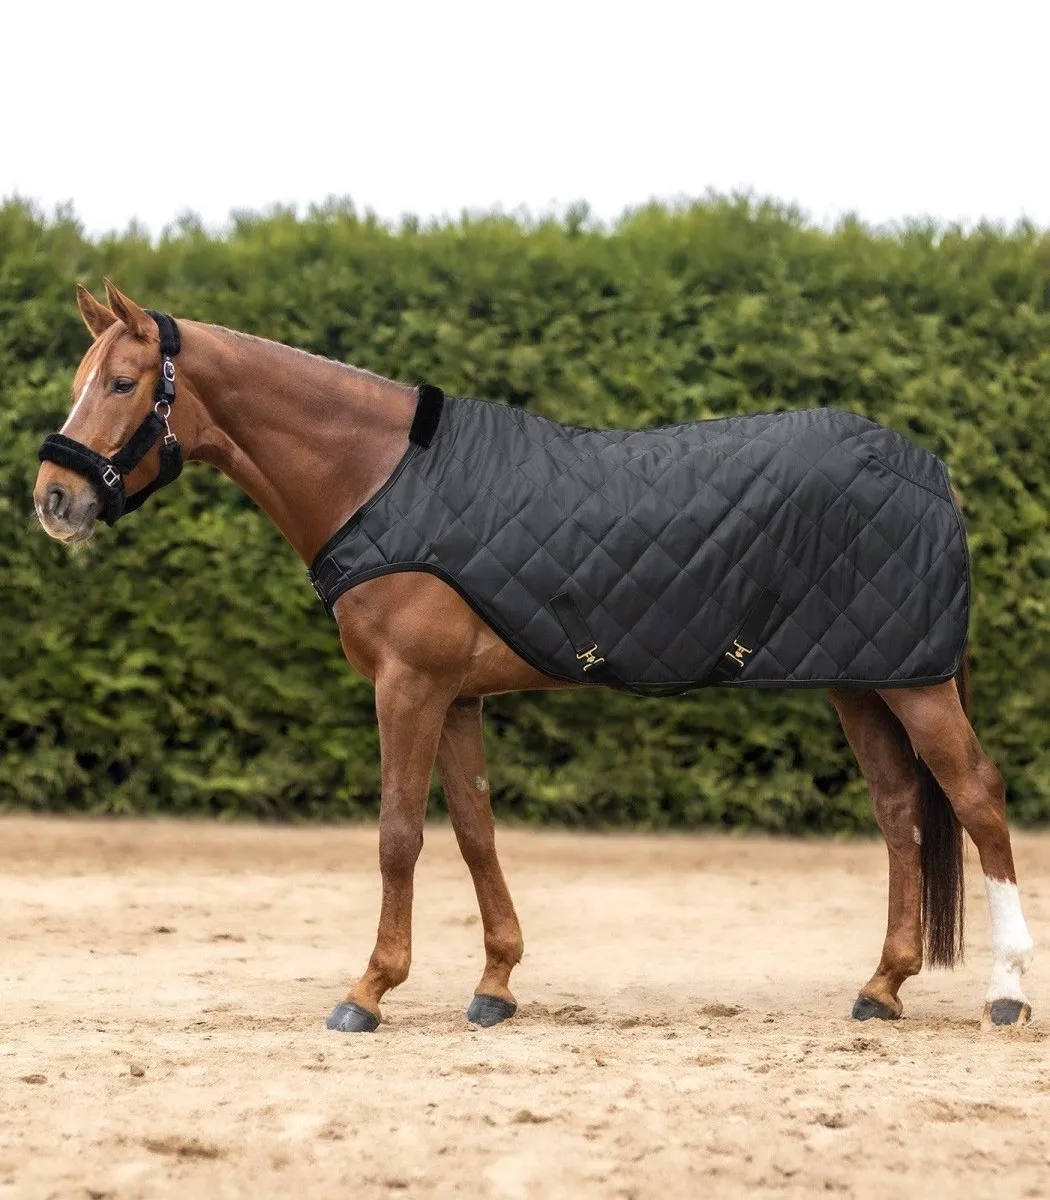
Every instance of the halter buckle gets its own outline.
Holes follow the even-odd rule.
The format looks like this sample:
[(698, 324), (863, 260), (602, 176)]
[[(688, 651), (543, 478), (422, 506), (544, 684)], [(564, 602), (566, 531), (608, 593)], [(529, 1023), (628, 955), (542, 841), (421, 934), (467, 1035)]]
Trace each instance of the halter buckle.
[(115, 488), (121, 478), (120, 473), (111, 465), (107, 465), (102, 472), (102, 482), (108, 487)]

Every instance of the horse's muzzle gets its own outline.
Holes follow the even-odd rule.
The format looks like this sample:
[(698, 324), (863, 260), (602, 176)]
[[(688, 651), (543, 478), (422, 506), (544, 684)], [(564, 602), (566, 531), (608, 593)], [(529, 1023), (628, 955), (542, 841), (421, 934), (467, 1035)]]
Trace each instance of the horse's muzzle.
[(93, 487), (85, 481), (79, 480), (72, 486), (64, 480), (53, 477), (44, 479), (45, 471), (41, 470), (34, 496), (34, 504), (39, 521), (48, 535), (57, 540), (68, 543), (83, 542), (92, 536), (100, 508), (99, 500)]

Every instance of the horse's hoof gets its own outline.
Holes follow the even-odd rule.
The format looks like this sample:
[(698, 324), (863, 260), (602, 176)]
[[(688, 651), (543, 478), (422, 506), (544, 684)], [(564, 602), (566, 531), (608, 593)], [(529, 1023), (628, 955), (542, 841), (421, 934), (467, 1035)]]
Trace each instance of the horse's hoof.
[(987, 1026), (1008, 1026), (1027, 1025), (1031, 1019), (1031, 1008), (1029, 1004), (1021, 1001), (1010, 999), (1000, 999), (986, 1004), (983, 1023)]
[(367, 1010), (351, 1002), (347, 1002), (336, 1006), (326, 1021), (326, 1028), (345, 1033), (370, 1033), (376, 1030), (380, 1022), (379, 1017)]
[(856, 998), (852, 1011), (852, 1018), (859, 1021), (865, 1021), (875, 1018), (882, 1020), (896, 1020), (900, 1016), (887, 1006), (867, 996), (861, 995)]
[(513, 1016), (517, 1007), (515, 1003), (509, 1002), (499, 997), (488, 995), (475, 995), (467, 1011), (466, 1015), (468, 1022), (484, 1027), (491, 1027)]

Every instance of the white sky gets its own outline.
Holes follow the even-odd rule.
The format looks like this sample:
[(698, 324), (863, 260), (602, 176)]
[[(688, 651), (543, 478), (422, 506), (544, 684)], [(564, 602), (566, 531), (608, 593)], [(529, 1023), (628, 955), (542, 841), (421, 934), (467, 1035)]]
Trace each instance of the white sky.
[(0, 198), (17, 193), (50, 206), (68, 200), (91, 232), (120, 228), (136, 217), (154, 233), (187, 209), (217, 227), (232, 209), (317, 201), (336, 193), (387, 218), (524, 206), (536, 213), (584, 199), (604, 219), (649, 199), (747, 189), (797, 203), (819, 222), (851, 210), (875, 224), (926, 215), (943, 220), (1028, 219), (1050, 227), (1050, 4), (1043, 0), (908, 0), (724, 0), (720, 3), (431, 0), (267, 2), (6, 0), (0, 14)]

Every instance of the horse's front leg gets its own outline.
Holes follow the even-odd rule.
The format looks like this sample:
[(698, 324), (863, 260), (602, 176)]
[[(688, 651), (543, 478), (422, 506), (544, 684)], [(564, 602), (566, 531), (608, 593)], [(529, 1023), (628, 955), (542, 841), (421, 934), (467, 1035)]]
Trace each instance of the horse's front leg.
[(468, 1020), (483, 1026), (492, 1026), (515, 1014), (517, 1004), (509, 986), (510, 973), (523, 955), (523, 942), (519, 921), (496, 853), (494, 825), (483, 743), (481, 698), (456, 700), (447, 711), (436, 760), (458, 846), (473, 878), (483, 925), (486, 966), (467, 1014)]
[(376, 679), (376, 704), (380, 735), (382, 774), (379, 851), (382, 886), (381, 912), (376, 943), (364, 975), (351, 989), (345, 1002), (337, 1006), (328, 1018), (327, 1027), (344, 1032), (372, 1032), (380, 1022), (380, 1002), (385, 993), (408, 978), (411, 959), (411, 928), (414, 870), (423, 842), (423, 829), (430, 783), (442, 728), (451, 698), (448, 687), (426, 672), (400, 667), (381, 672)]

